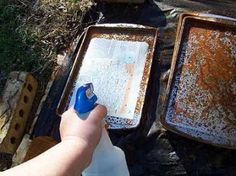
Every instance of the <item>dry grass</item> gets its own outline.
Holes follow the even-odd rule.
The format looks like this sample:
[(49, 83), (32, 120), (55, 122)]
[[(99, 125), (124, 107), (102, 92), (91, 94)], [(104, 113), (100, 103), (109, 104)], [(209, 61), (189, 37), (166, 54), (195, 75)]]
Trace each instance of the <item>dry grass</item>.
[(56, 55), (66, 49), (80, 30), (82, 30), (82, 21), (85, 14), (94, 3), (92, 0), (83, 0), (79, 1), (75, 0), (38, 0), (34, 1), (26, 0), (1, 0), (0, 5), (0, 61), (0, 89), (2, 88), (9, 72), (14, 70), (18, 70), (32, 72), (41, 82), (45, 82), (50, 74), (52, 69), (55, 65)]
[(86, 12), (93, 4), (90, 0), (86, 0), (75, 2), (70, 1), (66, 0), (40, 0), (35, 3), (32, 8), (31, 15), (25, 19), (26, 23), (22, 27), (27, 30), (32, 31), (32, 35), (34, 35), (38, 37), (40, 45), (44, 48), (43, 57), (46, 58), (51, 57), (52, 51), (59, 52), (67, 47), (68, 45), (75, 36), (78, 31), (81, 30), (81, 26), (82, 20)]

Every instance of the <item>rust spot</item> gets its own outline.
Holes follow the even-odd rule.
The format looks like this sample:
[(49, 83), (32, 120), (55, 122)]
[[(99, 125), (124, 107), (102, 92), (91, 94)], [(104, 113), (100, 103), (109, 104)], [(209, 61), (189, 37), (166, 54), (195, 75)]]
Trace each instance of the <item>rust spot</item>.
[(124, 113), (127, 106), (129, 96), (130, 92), (130, 88), (132, 84), (132, 79), (133, 81), (132, 77), (133, 73), (134, 73), (134, 64), (127, 64), (126, 66), (127, 72), (130, 76), (131, 74), (130, 80), (129, 78), (125, 93), (125, 97), (123, 102), (121, 106), (120, 113)]
[[(179, 55), (175, 58), (177, 63), (175, 69), (173, 84), (170, 95), (167, 112), (167, 121), (173, 123), (179, 127), (178, 129), (183, 131), (189, 135), (206, 140), (210, 140), (214, 143), (220, 142), (216, 139), (228, 137), (230, 139), (220, 141), (227, 143), (232, 139), (236, 146), (235, 138), (236, 132), (235, 128), (236, 126), (236, 65), (236, 27), (228, 26), (217, 22), (199, 21), (196, 19), (189, 18), (186, 22), (183, 27), (182, 41), (179, 50)], [(208, 137), (212, 135), (216, 136), (215, 139)], [(187, 129), (195, 129), (192, 131), (187, 131)], [(201, 131), (201, 133), (196, 133), (196, 131)]]

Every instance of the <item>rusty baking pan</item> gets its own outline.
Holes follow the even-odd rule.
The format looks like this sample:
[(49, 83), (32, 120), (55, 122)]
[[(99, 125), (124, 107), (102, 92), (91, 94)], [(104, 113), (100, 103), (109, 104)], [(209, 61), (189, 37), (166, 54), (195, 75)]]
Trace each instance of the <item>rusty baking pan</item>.
[(202, 13), (187, 12), (189, 13), (184, 13), (180, 14), (178, 22), (177, 30), (176, 35), (176, 40), (178, 41), (180, 40), (178, 36), (180, 32), (180, 30), (182, 26), (183, 19), (186, 17), (196, 17), (205, 18), (209, 18), (210, 21), (211, 19), (214, 20), (216, 19), (221, 20), (230, 20), (232, 23), (232, 21), (236, 21), (236, 19), (234, 18), (218, 15), (214, 14)]
[(182, 24), (179, 30), (179, 39), (177, 38), (172, 62), (170, 75), (167, 87), (167, 95), (165, 101), (164, 114), (161, 119), (163, 126), (172, 131), (183, 136), (213, 145), (227, 148), (236, 149), (236, 26), (235, 21), (223, 19), (207, 17), (195, 17), (187, 16), (183, 18)]
[(156, 28), (150, 28), (133, 25), (129, 26), (125, 25), (110, 26), (92, 26), (88, 28), (79, 50), (69, 77), (63, 93), (57, 110), (58, 114), (62, 114), (67, 108), (74, 105), (76, 89), (85, 83), (92, 82), (94, 86), (95, 93), (98, 97), (98, 103), (105, 105), (108, 110), (108, 114), (105, 120), (109, 124), (109, 128), (116, 129), (132, 128), (137, 127), (142, 116), (144, 101), (150, 73), (152, 62), (154, 52), (158, 33)]

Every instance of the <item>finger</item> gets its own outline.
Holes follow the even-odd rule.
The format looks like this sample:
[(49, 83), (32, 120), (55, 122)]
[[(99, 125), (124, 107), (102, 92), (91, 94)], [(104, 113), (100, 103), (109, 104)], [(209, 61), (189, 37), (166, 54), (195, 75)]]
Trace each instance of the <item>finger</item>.
[(75, 115), (76, 113), (73, 107), (70, 108), (61, 115), (62, 118)]
[(66, 111), (72, 113), (76, 113), (74, 108), (72, 107), (71, 107)]
[(95, 123), (97, 123), (101, 122), (103, 118), (107, 115), (107, 110), (105, 106), (101, 105), (97, 105), (90, 113), (88, 119), (89, 120), (90, 120)]

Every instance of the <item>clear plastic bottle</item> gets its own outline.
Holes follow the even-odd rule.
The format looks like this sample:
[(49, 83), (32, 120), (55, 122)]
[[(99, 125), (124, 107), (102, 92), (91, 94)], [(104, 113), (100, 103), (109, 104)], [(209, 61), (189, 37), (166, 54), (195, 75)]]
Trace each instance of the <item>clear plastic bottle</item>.
[[(105, 128), (102, 131), (102, 135), (98, 145), (97, 146), (93, 154), (92, 160), (89, 166), (84, 171), (82, 174), (84, 176), (129, 176), (129, 173), (124, 153), (120, 148), (113, 146), (112, 142), (111, 141)], [(75, 99), (74, 108), (78, 114), (80, 118), (84, 119), (88, 118), (89, 112), (96, 107), (97, 96), (93, 93), (93, 85), (92, 83), (88, 83), (78, 88)]]
[(95, 150), (92, 158), (92, 162), (90, 164), (88, 168), (86, 168), (82, 174), (84, 176), (129, 176), (129, 173), (124, 153), (121, 149), (113, 145), (111, 141), (105, 128), (104, 128), (102, 132), (102, 135), (100, 141)]

